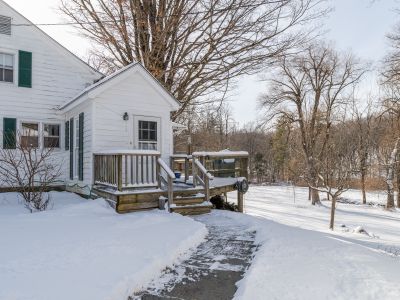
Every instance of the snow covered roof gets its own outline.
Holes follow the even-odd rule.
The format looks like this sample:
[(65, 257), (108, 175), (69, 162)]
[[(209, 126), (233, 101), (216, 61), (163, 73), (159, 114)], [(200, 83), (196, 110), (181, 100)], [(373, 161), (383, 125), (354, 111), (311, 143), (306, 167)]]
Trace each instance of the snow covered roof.
[(103, 78), (102, 79), (86, 88), (77, 95), (72, 99), (62, 105), (59, 109), (64, 109), (75, 102), (82, 98), (82, 97), (95, 90), (101, 86), (117, 78), (122, 74), (130, 70), (139, 69), (143, 71), (146, 75), (151, 77), (151, 79), (155, 81), (170, 101), (174, 103), (174, 106), (179, 106), (181, 105), (179, 101), (156, 79), (146, 68), (139, 63), (135, 62), (130, 64)]

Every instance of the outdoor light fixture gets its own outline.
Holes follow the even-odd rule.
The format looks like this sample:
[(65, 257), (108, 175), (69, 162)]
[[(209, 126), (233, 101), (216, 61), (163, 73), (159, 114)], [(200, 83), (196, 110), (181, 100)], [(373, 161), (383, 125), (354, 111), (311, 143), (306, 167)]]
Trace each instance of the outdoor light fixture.
[(130, 120), (129, 119), (129, 116), (127, 112), (125, 112), (123, 116), (123, 120), (126, 121)]

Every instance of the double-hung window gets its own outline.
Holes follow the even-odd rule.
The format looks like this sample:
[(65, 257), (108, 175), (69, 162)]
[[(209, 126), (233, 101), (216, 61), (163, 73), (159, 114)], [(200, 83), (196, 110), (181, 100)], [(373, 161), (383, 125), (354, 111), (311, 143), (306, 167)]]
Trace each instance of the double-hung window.
[(157, 122), (153, 121), (147, 121), (139, 120), (139, 149), (148, 150), (157, 150), (157, 144), (158, 140), (157, 131)]
[(60, 125), (56, 124), (44, 124), (43, 129), (43, 144), (45, 148), (60, 148)]
[(39, 124), (37, 123), (33, 123), (23, 122), (21, 125), (21, 140), (20, 142), (22, 147), (31, 147), (35, 148), (39, 147)]
[(14, 80), (14, 56), (10, 54), (2, 53), (0, 53), (0, 82), (7, 82), (12, 83)]

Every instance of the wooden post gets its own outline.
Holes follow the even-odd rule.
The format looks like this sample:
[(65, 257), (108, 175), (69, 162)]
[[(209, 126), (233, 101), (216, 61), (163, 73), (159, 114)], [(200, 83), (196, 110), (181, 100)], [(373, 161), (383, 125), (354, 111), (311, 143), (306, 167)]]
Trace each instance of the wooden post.
[(117, 185), (118, 191), (122, 191), (123, 178), (122, 177), (122, 155), (118, 155), (117, 158), (117, 173), (118, 179), (117, 177), (118, 182)]
[(207, 173), (204, 177), (205, 189), (205, 199), (206, 201), (210, 201), (210, 192), (209, 179), (207, 175)]
[(159, 157), (154, 158), (156, 159), (156, 175), (157, 185), (160, 190), (161, 186), (161, 180), (160, 175), (161, 177), (160, 173), (161, 171), (160, 169), (160, 165), (158, 161), (158, 159)]
[(243, 213), (244, 211), (244, 204), (243, 193), (239, 191), (238, 192), (238, 206), (239, 212)]
[(240, 176), (245, 178), (248, 179), (249, 179), (248, 176), (248, 159), (246, 156), (245, 158), (241, 158), (240, 161), (240, 167), (241, 171), (240, 172)]
[(196, 166), (195, 162), (196, 158), (194, 156), (192, 159), (192, 169), (193, 183), (193, 187), (196, 187), (196, 178), (197, 174), (196, 170)]
[(185, 157), (185, 184), (188, 180), (189, 176), (189, 158), (187, 157)]
[(171, 206), (173, 203), (173, 181), (169, 176), (168, 179), (168, 211), (171, 212)]

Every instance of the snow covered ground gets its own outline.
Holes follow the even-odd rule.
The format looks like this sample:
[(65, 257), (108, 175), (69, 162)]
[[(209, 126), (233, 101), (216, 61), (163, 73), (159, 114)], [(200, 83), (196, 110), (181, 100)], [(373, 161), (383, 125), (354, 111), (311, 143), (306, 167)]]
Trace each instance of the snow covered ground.
[(118, 216), (103, 200), (89, 201), (69, 193), (51, 192), (54, 206), (50, 211), (31, 214), (19, 203), (15, 193), (0, 194), (0, 300), (59, 300), (124, 299), (158, 276), (164, 268), (183, 259), (190, 253), (190, 249), (201, 243), (206, 235), (207, 231), (204, 225), (189, 218), (156, 210)]
[[(400, 274), (400, 211), (388, 212), (379, 207), (366, 205), (340, 204), (337, 209), (337, 228), (333, 233), (328, 229), (330, 202), (324, 201), (322, 206), (312, 207), (307, 199), (307, 189), (281, 186), (252, 186), (245, 196), (246, 202), (245, 210), (248, 215), (235, 214), (231, 215), (239, 222), (249, 222), (257, 232), (256, 236), (260, 247), (250, 268), (240, 283), (235, 299), (400, 299), (400, 289), (398, 281)], [(343, 195), (347, 198), (354, 200), (362, 198), (357, 191), (351, 191)], [(363, 234), (353, 231), (361, 225), (370, 235)], [(367, 195), (370, 200), (380, 201), (376, 193)], [(235, 193), (230, 193), (230, 201), (235, 199)], [(339, 227), (343, 223), (347, 227)]]

